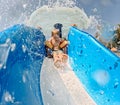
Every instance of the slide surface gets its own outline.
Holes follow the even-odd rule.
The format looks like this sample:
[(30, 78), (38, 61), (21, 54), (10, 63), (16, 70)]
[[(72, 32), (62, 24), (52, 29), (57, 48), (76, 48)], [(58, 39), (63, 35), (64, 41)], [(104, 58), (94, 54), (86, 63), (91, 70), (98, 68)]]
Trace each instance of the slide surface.
[(44, 105), (96, 105), (96, 104), (83, 87), (83, 86), (73, 71), (70, 67), (66, 65), (66, 67), (64, 69), (60, 70), (55, 69), (53, 62), (53, 59), (47, 58), (45, 58), (41, 69), (41, 74), (40, 78), (41, 82), (41, 91), (43, 99), (43, 101)]
[(44, 44), (45, 38), (43, 34), (43, 33), (36, 29), (31, 28), (23, 25), (16, 25), (2, 32), (0, 32), (0, 105), (43, 105), (41, 93), (40, 84), (40, 71), (44, 56), (45, 56), (45, 51)]
[(119, 86), (120, 80), (120, 58), (114, 54), (99, 42), (89, 34), (73, 27), (71, 27), (69, 32), (68, 39), (70, 42), (68, 49), (68, 53), (70, 57), (70, 62), (73, 69), (73, 70), (77, 76), (84, 86), (84, 87), (88, 93), (98, 105), (120, 105), (120, 84)]

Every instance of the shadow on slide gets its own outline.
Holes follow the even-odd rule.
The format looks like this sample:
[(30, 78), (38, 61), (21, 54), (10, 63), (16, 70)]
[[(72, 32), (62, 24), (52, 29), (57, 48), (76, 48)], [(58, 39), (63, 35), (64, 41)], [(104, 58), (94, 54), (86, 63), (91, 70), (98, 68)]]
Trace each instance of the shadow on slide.
[(69, 46), (68, 47), (68, 53), (70, 57), (70, 62), (73, 69), (73, 70), (78, 77), (79, 79), (82, 83), (84, 87), (89, 94), (97, 104), (98, 105), (120, 105), (120, 58), (114, 54), (103, 45), (94, 38), (89, 34), (73, 27), (71, 27), (68, 35), (68, 39), (70, 42)]
[(44, 56), (45, 56), (45, 51), (44, 44), (45, 38), (42, 32), (40, 32), (40, 30), (35, 29), (22, 25), (16, 25), (2, 32), (0, 32), (0, 105), (43, 105), (42, 98), (41, 99), (40, 80), (40, 71)]

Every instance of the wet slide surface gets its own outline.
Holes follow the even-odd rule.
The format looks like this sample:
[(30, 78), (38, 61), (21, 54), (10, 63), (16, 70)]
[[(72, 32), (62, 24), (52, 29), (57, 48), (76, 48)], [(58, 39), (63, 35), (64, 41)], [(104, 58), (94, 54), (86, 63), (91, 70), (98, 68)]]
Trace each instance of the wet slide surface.
[(45, 52), (44, 44), (45, 38), (43, 34), (43, 33), (36, 29), (31, 28), (24, 25), (16, 25), (2, 32), (0, 32), (0, 105), (43, 105), (40, 87), (40, 72), (42, 63), (44, 58)]
[(47, 58), (45, 58), (42, 66), (40, 80), (41, 80), (40, 85), (41, 83), (41, 88), (42, 92), (43, 100), (44, 105), (96, 105), (96, 104), (92, 99), (87, 93), (83, 87), (83, 86), (73, 71), (69, 66), (67, 66), (62, 70), (56, 70), (54, 67), (53, 63), (53, 59)]
[(97, 104), (98, 105), (120, 105), (120, 85), (119, 87), (120, 79), (120, 58), (114, 54), (100, 43), (89, 34), (73, 27), (71, 27), (68, 37), (68, 39), (70, 42), (68, 49), (68, 53), (70, 57), (70, 62), (74, 72), (75, 72), (76, 76), (77, 76), (84, 86), (85, 89)]

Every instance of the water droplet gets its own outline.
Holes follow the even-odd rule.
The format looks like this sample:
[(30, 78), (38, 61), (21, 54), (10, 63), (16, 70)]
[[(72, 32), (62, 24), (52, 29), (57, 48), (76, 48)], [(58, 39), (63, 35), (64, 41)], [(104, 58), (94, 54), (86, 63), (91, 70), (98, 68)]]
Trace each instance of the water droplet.
[(102, 90), (100, 90), (100, 95), (103, 95), (104, 93), (104, 91)]
[(115, 82), (114, 86), (115, 90), (118, 86), (119, 84), (119, 82)]

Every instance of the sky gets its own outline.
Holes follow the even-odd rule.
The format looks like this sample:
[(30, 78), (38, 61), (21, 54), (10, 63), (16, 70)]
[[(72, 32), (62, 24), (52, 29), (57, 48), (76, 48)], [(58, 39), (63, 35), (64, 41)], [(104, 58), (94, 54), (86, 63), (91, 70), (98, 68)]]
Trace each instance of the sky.
[[(0, 31), (15, 24), (19, 23), (23, 23), (30, 15), (35, 9), (40, 7), (40, 6), (49, 3), (47, 2), (65, 1), (63, 0), (0, 0)], [(92, 15), (96, 15), (101, 19), (104, 21), (109, 22), (107, 23), (115, 25), (119, 23), (120, 23), (120, 16), (119, 12), (120, 8), (120, 0), (73, 0), (75, 1), (75, 5), (84, 10), (88, 16)], [(70, 0), (64, 0), (67, 2), (72, 1)]]
[(83, 8), (84, 8), (85, 11), (88, 15), (95, 14), (99, 15), (102, 19), (103, 20), (111, 24), (116, 24), (120, 23), (120, 12), (119, 14), (120, 6), (120, 0), (76, 0), (77, 4), (78, 7)]

